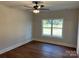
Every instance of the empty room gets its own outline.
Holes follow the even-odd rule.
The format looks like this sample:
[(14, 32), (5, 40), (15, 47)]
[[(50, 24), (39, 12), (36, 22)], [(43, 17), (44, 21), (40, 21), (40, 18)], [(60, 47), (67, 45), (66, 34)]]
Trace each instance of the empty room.
[(79, 1), (0, 1), (0, 58), (78, 58), (79, 56)]

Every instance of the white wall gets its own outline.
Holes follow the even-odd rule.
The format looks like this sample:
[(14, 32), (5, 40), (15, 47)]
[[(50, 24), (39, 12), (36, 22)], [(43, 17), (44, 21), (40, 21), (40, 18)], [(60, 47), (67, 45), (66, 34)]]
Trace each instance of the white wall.
[(28, 42), (31, 41), (32, 37), (32, 21), (31, 23), (32, 19), (32, 14), (26, 11), (24, 11), (17, 9), (9, 7), (2, 5), (0, 5), (0, 50), (1, 50), (14, 45), (20, 43), (24, 42)]
[(79, 56), (79, 9), (78, 11), (78, 34), (77, 45), (77, 53)]
[[(39, 14), (35, 15), (34, 14), (33, 25), (33, 39), (36, 40), (47, 42), (57, 44), (63, 45), (71, 47), (76, 47), (77, 43), (77, 13), (76, 9), (72, 9), (68, 10), (62, 10), (58, 11), (48, 12), (43, 13), (43, 12)], [(64, 20), (64, 22), (63, 29), (64, 27), (63, 32), (63, 39), (53, 38), (42, 37), (41, 35), (42, 31), (41, 30), (41, 23), (42, 19), (49, 19), (50, 18), (63, 18)]]

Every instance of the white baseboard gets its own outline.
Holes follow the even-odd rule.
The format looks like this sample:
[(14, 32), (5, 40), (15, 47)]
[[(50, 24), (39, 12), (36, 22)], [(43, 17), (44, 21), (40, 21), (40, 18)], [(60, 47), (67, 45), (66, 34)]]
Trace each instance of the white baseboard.
[(18, 43), (14, 45), (1, 50), (0, 49), (0, 54), (7, 52), (13, 49), (23, 45), (33, 40), (29, 40), (27, 41), (23, 41), (25, 42)]
[(76, 48), (76, 46), (75, 45), (62, 42), (53, 41), (49, 41), (44, 39), (34, 39), (32, 40), (42, 41), (40, 42), (45, 42), (53, 44), (63, 45), (64, 46)]

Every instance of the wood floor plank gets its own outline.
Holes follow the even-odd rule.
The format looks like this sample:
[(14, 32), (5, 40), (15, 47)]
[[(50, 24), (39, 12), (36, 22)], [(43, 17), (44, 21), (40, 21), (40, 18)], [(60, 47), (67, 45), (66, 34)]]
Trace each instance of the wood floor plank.
[(72, 58), (77, 57), (76, 53), (76, 49), (74, 48), (62, 46), (53, 44), (46, 43), (37, 41), (32, 41), (24, 45), (19, 47), (7, 52), (0, 55), (0, 58), (61, 58), (59, 57), (64, 58), (71, 58), (74, 57)]

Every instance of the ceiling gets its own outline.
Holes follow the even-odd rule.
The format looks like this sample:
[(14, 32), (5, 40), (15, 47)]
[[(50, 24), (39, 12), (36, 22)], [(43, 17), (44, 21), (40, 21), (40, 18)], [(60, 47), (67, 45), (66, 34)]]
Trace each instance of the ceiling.
[[(39, 3), (45, 5), (45, 8), (49, 8), (48, 9), (53, 11), (56, 10), (70, 9), (79, 8), (79, 1), (44, 1), (41, 3)], [(0, 4), (2, 4), (12, 7), (19, 8), (24, 10), (28, 10), (29, 8), (34, 6), (34, 4), (30, 1), (0, 1)], [(23, 7), (26, 6), (28, 7)]]

